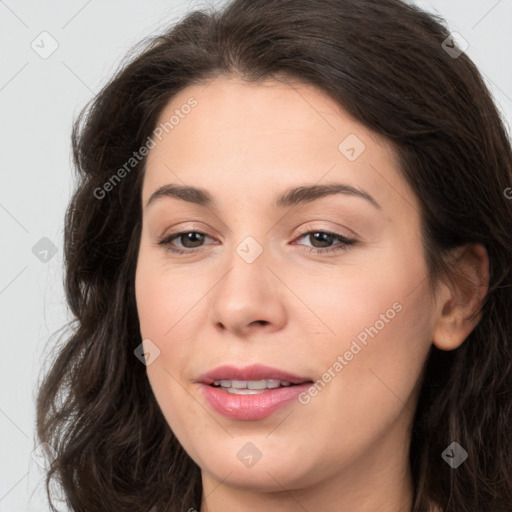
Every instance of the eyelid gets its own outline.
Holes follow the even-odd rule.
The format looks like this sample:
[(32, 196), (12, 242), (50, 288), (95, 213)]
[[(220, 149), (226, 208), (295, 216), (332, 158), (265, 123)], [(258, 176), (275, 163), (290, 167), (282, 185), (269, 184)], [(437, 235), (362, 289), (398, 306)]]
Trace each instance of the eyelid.
[(308, 234), (316, 232), (322, 232), (327, 233), (344, 238), (350, 239), (357, 238), (356, 234), (350, 230), (346, 230), (350, 233), (341, 233), (340, 230), (342, 228), (333, 229), (335, 230), (325, 227), (313, 226), (305, 226), (298, 228), (297, 232), (302, 236)]
[(163, 232), (161, 236), (158, 236), (159, 239), (166, 238), (170, 236), (174, 236), (179, 234), (191, 232), (198, 232), (206, 235), (212, 238), (214, 236), (207, 234), (213, 230), (194, 223), (189, 224), (185, 223), (176, 223), (171, 226), (166, 228)]

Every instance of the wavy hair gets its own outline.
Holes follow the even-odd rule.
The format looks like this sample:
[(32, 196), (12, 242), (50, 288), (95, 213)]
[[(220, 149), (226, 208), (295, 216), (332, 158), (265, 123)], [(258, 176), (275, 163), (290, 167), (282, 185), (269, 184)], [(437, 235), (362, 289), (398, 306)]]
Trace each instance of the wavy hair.
[[(509, 512), (512, 508), (512, 199), (512, 153), (509, 135), (480, 73), (465, 52), (457, 57), (447, 49), (453, 46), (444, 20), (398, 0), (234, 0), (219, 9), (207, 8), (188, 13), (166, 32), (143, 41), (116, 70), (112, 79), (75, 119), (72, 141), (77, 183), (66, 212), (64, 242), (66, 299), (74, 319), (40, 383), (37, 399), (37, 437), (48, 444), (57, 452), (47, 472), (46, 487), (52, 510), (51, 484), (56, 481), (72, 511), (184, 511), (201, 506), (202, 490), (200, 470), (174, 436), (156, 402), (143, 365), (133, 353), (141, 341), (134, 290), (134, 282), (141, 228), (141, 188), (146, 158), (142, 159), (104, 194), (97, 193), (151, 136), (162, 109), (174, 95), (188, 86), (223, 76), (236, 76), (253, 83), (269, 78), (313, 85), (332, 98), (362, 124), (386, 138), (397, 156), (400, 172), (420, 200), (423, 249), (432, 285), (458, 271), (447, 260), (448, 250), (470, 243), (483, 244), (489, 256), (490, 285), (481, 307), (481, 321), (457, 350), (442, 351), (433, 346), (425, 363), (422, 385), (413, 425), (409, 459), (414, 483), (413, 512), (425, 512), (435, 505), (444, 512)], [(454, 471), (440, 455), (455, 440), (468, 452), (468, 459)]]

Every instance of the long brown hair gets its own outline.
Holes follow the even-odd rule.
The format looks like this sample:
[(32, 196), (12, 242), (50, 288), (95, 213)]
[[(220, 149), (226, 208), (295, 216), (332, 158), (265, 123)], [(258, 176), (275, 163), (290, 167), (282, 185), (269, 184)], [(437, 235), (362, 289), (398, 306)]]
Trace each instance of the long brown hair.
[[(192, 11), (166, 33), (145, 41), (77, 118), (72, 135), (77, 184), (65, 216), (65, 285), (68, 304), (75, 318), (40, 387), (37, 404), (37, 435), (58, 453), (47, 474), (47, 490), (53, 478), (60, 484), (69, 507), (75, 511), (184, 511), (201, 506), (201, 472), (174, 437), (155, 400), (143, 366), (133, 352), (141, 342), (134, 290), (134, 280), (141, 229), (140, 197), (145, 157), (104, 193), (106, 182), (145, 144), (167, 102), (181, 89), (220, 76), (235, 75), (253, 83), (268, 78), (303, 82), (318, 87), (363, 124), (387, 139), (397, 154), (401, 172), (420, 200), (424, 251), (432, 283), (456, 270), (447, 265), (446, 251), (470, 242), (484, 245), (490, 261), (489, 289), (482, 306), (482, 319), (462, 345), (454, 351), (430, 350), (413, 425), (410, 460), (414, 484), (414, 512), (424, 512), (436, 504), (445, 512), (509, 512), (512, 508), (512, 199), (512, 150), (504, 125), (478, 70), (465, 53), (456, 56), (445, 47), (450, 34), (442, 19), (397, 0), (235, 0), (218, 10)], [(455, 440), (469, 453), (462, 466), (452, 469), (440, 455)]]

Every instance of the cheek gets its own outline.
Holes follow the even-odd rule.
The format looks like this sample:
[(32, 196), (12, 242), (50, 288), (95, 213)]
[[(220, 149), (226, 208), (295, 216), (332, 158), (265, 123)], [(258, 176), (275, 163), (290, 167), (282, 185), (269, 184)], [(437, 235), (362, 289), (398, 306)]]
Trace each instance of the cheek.
[(157, 339), (161, 338), (172, 326), (173, 322), (173, 313), (174, 309), (170, 303), (174, 298), (167, 293), (164, 281), (156, 275), (157, 271), (146, 271), (143, 269), (138, 275), (136, 282), (136, 296), (137, 308), (141, 331), (143, 338)]
[(159, 255), (153, 255), (142, 247), (139, 256), (135, 280), (135, 293), (141, 336), (143, 340), (149, 339), (157, 347), (158, 356), (147, 368), (147, 375), (156, 398), (169, 422), (175, 415), (171, 411), (178, 411), (182, 414), (190, 408), (190, 400), (186, 400), (182, 385), (191, 375), (187, 370), (190, 366), (191, 355), (201, 364), (203, 352), (198, 345), (199, 337), (196, 332), (205, 322), (198, 317), (201, 313), (200, 300), (208, 289), (207, 281), (195, 276), (193, 285), (185, 270), (168, 269)]
[[(179, 364), (180, 358), (179, 344), (171, 344), (176, 329), (175, 325), (179, 318), (179, 311), (181, 301), (176, 300), (176, 291), (181, 289), (178, 283), (174, 282), (172, 287), (162, 274), (162, 269), (160, 264), (147, 256), (145, 251), (141, 250), (138, 261), (135, 282), (135, 291), (141, 338), (145, 340), (151, 340), (148, 346), (157, 346), (153, 350), (157, 351), (158, 355), (151, 364), (147, 366), (147, 374), (158, 401), (164, 393), (171, 397), (175, 395), (164, 388), (172, 387), (174, 368), (168, 363)], [(173, 349), (171, 358), (171, 345), (175, 345)]]
[(311, 361), (311, 367), (321, 381), (318, 394), (325, 397), (325, 403), (337, 404), (333, 411), (333, 425), (350, 423), (355, 428), (361, 428), (357, 420), (366, 417), (371, 410), (372, 417), (390, 421), (393, 415), (398, 413), (415, 388), (432, 342), (432, 314), (424, 262), (419, 246), (413, 246), (394, 251), (390, 249), (375, 261), (337, 273), (330, 270), (330, 279), (304, 277), (293, 282), (297, 295), (307, 297), (307, 304), (315, 314), (314, 325), (310, 325), (309, 340), (305, 338), (302, 353), (305, 361)]
[(146, 368), (147, 376), (157, 402), (170, 427), (181, 441), (187, 442), (190, 436), (196, 437), (195, 430), (201, 423), (197, 410), (183, 389), (184, 378), (182, 371), (186, 368), (190, 350), (195, 349), (187, 340), (184, 332), (189, 322), (194, 322), (194, 312), (191, 306), (198, 297), (183, 282), (178, 273), (173, 273), (172, 280), (160, 263), (147, 257), (142, 249), (139, 257), (135, 282), (135, 293), (142, 340), (148, 339), (158, 347), (158, 357)]
[(172, 338), (173, 334), (194, 318), (194, 303), (197, 302), (200, 291), (197, 286), (193, 285), (187, 277), (186, 271), (166, 268), (165, 262), (159, 254), (151, 254), (149, 250), (142, 248), (139, 255), (135, 280), (135, 290), (137, 309), (142, 337), (158, 340), (165, 343)]
[(400, 334), (415, 330), (420, 331), (431, 325), (428, 321), (430, 315), (429, 306), (425, 299), (426, 291), (422, 281), (425, 270), (420, 258), (407, 258), (397, 253), (365, 264), (345, 266), (340, 265), (339, 269), (330, 267), (321, 272), (307, 272), (300, 274), (291, 270), (283, 278), (288, 282), (293, 282), (293, 291), (307, 305), (307, 309), (297, 304), (302, 313), (297, 316), (297, 310), (290, 309), (290, 322), (300, 322), (306, 336), (316, 335), (313, 340), (303, 340), (314, 362), (323, 353), (332, 357), (333, 349), (338, 354), (350, 349), (352, 343), (355, 339), (363, 347), (377, 344), (377, 340), (381, 340), (382, 349), (398, 348), (404, 344), (408, 345)]

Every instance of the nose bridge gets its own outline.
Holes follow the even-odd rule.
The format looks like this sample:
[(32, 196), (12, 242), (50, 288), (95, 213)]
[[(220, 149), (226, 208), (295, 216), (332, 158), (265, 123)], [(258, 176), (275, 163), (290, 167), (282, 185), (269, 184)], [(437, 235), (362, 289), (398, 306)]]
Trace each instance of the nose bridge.
[(235, 248), (236, 253), (246, 264), (251, 265), (258, 260), (262, 260), (261, 256), (265, 250), (263, 244), (267, 243), (262, 239), (264, 235), (258, 235), (259, 241), (252, 235), (246, 235), (241, 241)]
[[(233, 249), (227, 257), (227, 263), (231, 269), (228, 275), (229, 286), (234, 294), (240, 294), (239, 301), (244, 295), (248, 299), (257, 296), (261, 299), (265, 298), (263, 296), (271, 292), (276, 292), (275, 288), (269, 281), (272, 276), (267, 267), (272, 265), (268, 243), (268, 239), (263, 232), (253, 235), (238, 235), (240, 242), (233, 242)], [(250, 289), (244, 290), (239, 288), (243, 286), (250, 287)]]
[(228, 246), (233, 252), (228, 257), (232, 265), (240, 261), (248, 265), (254, 265), (256, 262), (258, 268), (262, 265), (262, 261), (269, 263), (268, 259), (270, 250), (270, 243), (272, 235), (272, 227), (271, 220), (266, 218), (265, 207), (265, 202), (260, 198), (256, 197), (254, 191), (251, 191), (231, 202), (229, 213), (229, 217), (231, 220), (231, 225), (229, 229), (229, 237)]
[(270, 260), (270, 250), (263, 246), (268, 239), (261, 229), (255, 236), (251, 235), (242, 236), (241, 240), (233, 245), (233, 250), (226, 258), (226, 271), (214, 290), (211, 299), (211, 319), (214, 324), (221, 325), (230, 330), (241, 333), (251, 325), (270, 325), (271, 330), (281, 326), (286, 316), (283, 301), (283, 295), (279, 289), (280, 282), (268, 268), (273, 266)]

